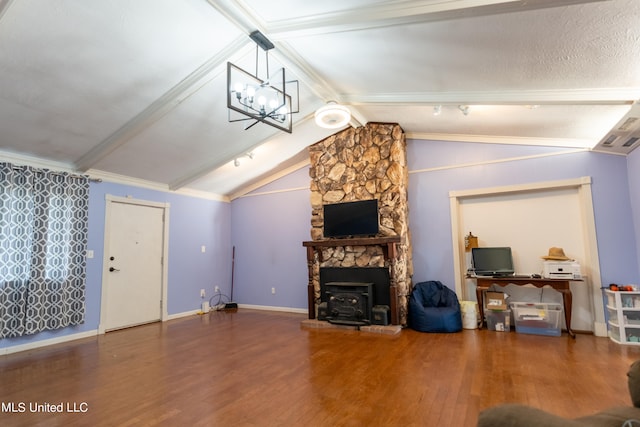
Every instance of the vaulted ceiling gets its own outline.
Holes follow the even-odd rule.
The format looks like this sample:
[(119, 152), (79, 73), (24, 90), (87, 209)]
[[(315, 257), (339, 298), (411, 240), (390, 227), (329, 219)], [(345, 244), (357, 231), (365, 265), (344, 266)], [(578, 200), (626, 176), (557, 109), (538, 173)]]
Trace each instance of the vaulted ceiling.
[[(395, 0), (325, 0), (321, 1), (201, 0), (0, 0), (0, 158), (18, 162), (42, 164), (107, 178), (129, 180), (161, 188), (236, 197), (269, 178), (301, 166), (307, 161), (306, 147), (337, 131), (320, 128), (313, 121), (314, 112), (330, 100), (338, 101), (352, 110), (352, 127), (371, 122), (398, 122), (412, 139), (560, 146), (624, 154), (635, 148), (635, 143), (623, 144), (640, 131), (640, 111), (635, 103), (640, 97), (640, 1), (634, 0)], [(226, 102), (228, 61), (254, 72), (258, 50), (248, 34), (259, 29), (276, 47), (269, 51), (269, 69), (286, 68), (287, 79), (299, 80), (299, 108), (290, 134), (260, 123), (245, 130), (244, 122), (230, 122)], [(459, 107), (469, 105), (469, 113), (465, 116)], [(441, 105), (441, 115), (432, 114)]]

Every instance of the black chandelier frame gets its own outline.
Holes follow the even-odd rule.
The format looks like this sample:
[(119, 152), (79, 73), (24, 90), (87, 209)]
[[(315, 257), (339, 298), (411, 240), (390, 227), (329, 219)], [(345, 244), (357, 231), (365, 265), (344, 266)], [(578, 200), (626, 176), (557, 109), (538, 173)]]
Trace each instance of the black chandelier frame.
[[(269, 76), (269, 62), (268, 53), (274, 46), (260, 31), (255, 31), (250, 34), (250, 38), (256, 43), (256, 70), (254, 75), (228, 61), (227, 66), (227, 105), (229, 117), (229, 122), (250, 121), (243, 129), (247, 130), (260, 122), (292, 134), (292, 114), (299, 113), (299, 84), (297, 80), (286, 80), (286, 73), (284, 67)], [(259, 56), (259, 47), (265, 52), (266, 72), (266, 79), (258, 78)], [(294, 105), (294, 97), (290, 94), (295, 92), (295, 108)], [(287, 90), (293, 87), (293, 91)]]

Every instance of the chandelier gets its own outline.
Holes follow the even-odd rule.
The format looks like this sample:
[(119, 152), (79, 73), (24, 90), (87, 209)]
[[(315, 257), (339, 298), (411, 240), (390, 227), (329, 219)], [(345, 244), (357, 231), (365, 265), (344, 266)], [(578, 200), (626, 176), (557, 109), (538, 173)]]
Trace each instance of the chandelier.
[[(229, 115), (229, 122), (248, 121), (244, 129), (246, 130), (261, 122), (292, 134), (292, 114), (299, 112), (299, 86), (297, 80), (287, 81), (284, 67), (269, 75), (268, 51), (275, 47), (261, 32), (256, 30), (250, 34), (250, 38), (256, 43), (256, 69), (254, 75), (229, 62), (227, 64), (227, 104)], [(265, 52), (265, 58), (266, 70), (264, 78), (258, 77), (259, 53), (259, 47)], [(295, 108), (292, 93), (295, 92)]]

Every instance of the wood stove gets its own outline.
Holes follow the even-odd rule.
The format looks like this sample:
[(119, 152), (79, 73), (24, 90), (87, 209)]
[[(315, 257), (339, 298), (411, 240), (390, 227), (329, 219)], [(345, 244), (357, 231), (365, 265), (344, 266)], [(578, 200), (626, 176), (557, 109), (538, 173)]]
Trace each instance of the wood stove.
[(373, 283), (343, 282), (330, 282), (325, 284), (325, 288), (328, 313), (327, 319), (330, 323), (359, 326), (371, 324), (371, 317), (373, 302)]

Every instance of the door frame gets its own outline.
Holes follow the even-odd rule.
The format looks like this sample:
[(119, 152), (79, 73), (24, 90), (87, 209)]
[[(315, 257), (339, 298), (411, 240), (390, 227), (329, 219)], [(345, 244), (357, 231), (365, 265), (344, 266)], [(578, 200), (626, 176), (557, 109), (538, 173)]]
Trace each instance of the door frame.
[(106, 312), (106, 305), (108, 288), (105, 285), (108, 280), (109, 271), (106, 267), (105, 257), (110, 253), (110, 239), (106, 236), (109, 236), (111, 231), (111, 208), (113, 203), (117, 203), (135, 205), (147, 207), (159, 208), (163, 210), (162, 252), (161, 273), (161, 322), (168, 320), (167, 294), (168, 282), (168, 245), (170, 204), (116, 196), (107, 193), (105, 196), (106, 203), (105, 208), (105, 220), (103, 244), (102, 284), (100, 316), (100, 321), (98, 329), (99, 334), (105, 334)]

